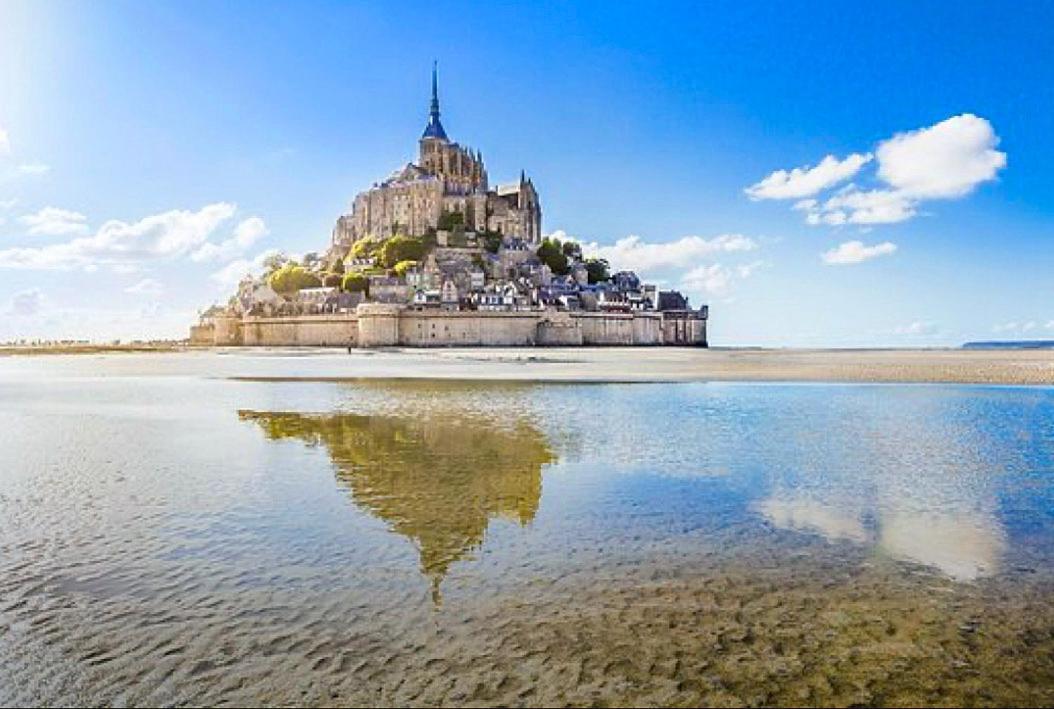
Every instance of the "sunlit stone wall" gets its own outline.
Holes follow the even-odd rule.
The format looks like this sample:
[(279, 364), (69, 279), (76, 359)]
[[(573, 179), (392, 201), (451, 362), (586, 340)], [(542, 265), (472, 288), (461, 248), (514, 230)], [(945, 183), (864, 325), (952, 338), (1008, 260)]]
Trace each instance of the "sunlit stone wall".
[(441, 346), (525, 346), (537, 344), (537, 331), (540, 318), (538, 313), (525, 312), (492, 313), (482, 314), (471, 312), (438, 312), (405, 310), (399, 318), (399, 345), (420, 347)]
[(308, 315), (292, 317), (262, 318), (246, 318), (241, 323), (242, 343), (249, 346), (358, 346), (358, 322), (354, 315), (344, 314), (342, 315)]
[[(490, 313), (412, 310), (400, 305), (370, 303), (360, 305), (354, 314), (281, 317), (216, 318), (212, 333), (215, 345), (381, 347), (399, 346), (418, 347), (480, 346), (598, 346), (699, 345), (706, 345), (706, 321), (694, 313), (640, 313), (495, 312)], [(208, 339), (208, 333), (195, 330), (195, 340)]]

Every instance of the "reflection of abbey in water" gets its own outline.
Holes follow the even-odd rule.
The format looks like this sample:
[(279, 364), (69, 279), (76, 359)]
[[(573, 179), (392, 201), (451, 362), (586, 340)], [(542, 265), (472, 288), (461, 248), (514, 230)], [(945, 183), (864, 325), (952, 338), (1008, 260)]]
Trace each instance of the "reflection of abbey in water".
[(420, 552), (421, 569), (437, 587), (453, 562), (461, 560), (482, 543), (491, 517), (502, 517), (525, 525), (534, 518), (541, 496), (541, 466), (555, 460), (541, 433), (525, 424), (506, 430), (474, 425), (457, 426), (423, 420), (346, 414), (334, 415), (240, 411), (241, 420), (255, 421), (270, 439), (296, 439), (311, 445), (325, 445), (337, 470), (338, 480), (347, 486), (356, 505), (387, 522), (394, 531), (413, 540)]

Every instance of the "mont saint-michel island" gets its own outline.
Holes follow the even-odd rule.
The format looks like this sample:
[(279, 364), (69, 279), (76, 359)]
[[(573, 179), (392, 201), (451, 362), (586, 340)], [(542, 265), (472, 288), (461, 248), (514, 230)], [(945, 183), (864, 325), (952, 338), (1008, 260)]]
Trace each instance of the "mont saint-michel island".
[(517, 180), (492, 184), (481, 151), (450, 140), (441, 120), (437, 70), (433, 65), (428, 120), (418, 142), (418, 157), (353, 198), (350, 211), (337, 218), (327, 250), (293, 259), (279, 254), (269, 258), (261, 276), (246, 275), (227, 304), (209, 307), (191, 329), (190, 342), (197, 345), (318, 346), (367, 347), (653, 345), (707, 346), (708, 305), (693, 309), (684, 294), (645, 282), (632, 270), (612, 271), (606, 259), (585, 257), (580, 243), (543, 236), (542, 200), (533, 180), (522, 169)]

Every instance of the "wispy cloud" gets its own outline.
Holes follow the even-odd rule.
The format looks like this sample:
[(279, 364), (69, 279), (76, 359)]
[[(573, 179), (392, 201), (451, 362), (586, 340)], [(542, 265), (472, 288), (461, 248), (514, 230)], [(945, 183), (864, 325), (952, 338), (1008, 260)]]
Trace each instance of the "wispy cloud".
[(1040, 326), (1035, 320), (1028, 320), (1026, 321), (1013, 321), (994, 325), (992, 331), (999, 334), (1026, 334), (1035, 330)]
[(27, 232), (32, 235), (45, 235), (54, 236), (86, 233), (89, 229), (86, 216), (78, 212), (49, 206), (43, 208), (36, 213), (24, 215), (18, 219), (23, 224), (29, 227)]
[(8, 132), (0, 125), (0, 156), (8, 155), (11, 151), (10, 141)]
[(873, 159), (870, 153), (864, 154), (854, 153), (841, 160), (832, 155), (827, 155), (815, 166), (807, 166), (786, 170), (775, 171), (757, 183), (745, 189), (746, 194), (753, 200), (774, 199), (798, 199), (811, 196), (848, 179), (855, 175), (861, 167)]
[(223, 202), (205, 206), (198, 211), (174, 210), (149, 216), (132, 223), (115, 220), (105, 222), (94, 235), (77, 238), (67, 242), (40, 247), (19, 247), (0, 250), (0, 268), (35, 269), (86, 269), (181, 257), (203, 244), (215, 230), (236, 212), (235, 205)]
[(826, 265), (845, 265), (856, 264), (885, 255), (893, 254), (897, 249), (896, 245), (887, 241), (869, 247), (860, 241), (848, 241), (822, 254), (821, 259)]
[(834, 225), (851, 224), (867, 225), (896, 223), (910, 219), (917, 214), (917, 202), (897, 191), (880, 189), (867, 191), (860, 190), (853, 185), (827, 199), (818, 207), (808, 210), (806, 222), (813, 225), (822, 224)]
[(43, 163), (35, 162), (33, 163), (24, 163), (17, 166), (17, 171), (22, 174), (33, 176), (41, 176), (51, 171), (51, 166)]
[(927, 321), (915, 321), (907, 325), (896, 328), (894, 333), (898, 335), (915, 336), (931, 336), (937, 334), (939, 329), (935, 323)]
[(164, 291), (163, 285), (158, 281), (152, 278), (145, 278), (135, 284), (124, 289), (125, 293), (157, 297), (161, 295)]

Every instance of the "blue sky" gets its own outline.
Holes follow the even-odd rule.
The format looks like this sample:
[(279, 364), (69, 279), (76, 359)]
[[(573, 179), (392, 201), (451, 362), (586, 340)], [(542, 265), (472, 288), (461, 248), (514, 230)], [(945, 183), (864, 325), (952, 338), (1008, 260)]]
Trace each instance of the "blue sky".
[(545, 231), (570, 234), (616, 262), (710, 304), (715, 344), (791, 346), (933, 345), (992, 338), (1054, 337), (1054, 4), (935, 3), (863, 5), (742, 3), (375, 3), (26, 3), (5, 1), (0, 14), (0, 338), (182, 336), (198, 308), (226, 298), (232, 277), (268, 250), (324, 251), (334, 221), (356, 193), (412, 158), (426, 118), (431, 61), (438, 58), (444, 124), (453, 139), (482, 149), (493, 182), (513, 179), (524, 167), (542, 195)]

